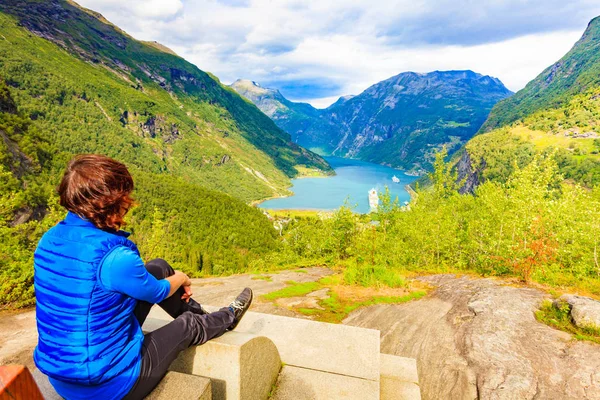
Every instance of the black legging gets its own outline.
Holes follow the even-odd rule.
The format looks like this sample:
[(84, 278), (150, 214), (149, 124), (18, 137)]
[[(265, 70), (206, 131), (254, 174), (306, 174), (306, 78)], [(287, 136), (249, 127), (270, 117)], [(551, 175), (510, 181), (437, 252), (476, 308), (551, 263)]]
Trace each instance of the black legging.
[[(175, 320), (156, 330), (145, 335), (142, 351), (141, 369), (139, 378), (124, 399), (129, 400), (143, 399), (155, 388), (166, 373), (170, 365), (182, 350), (194, 345), (200, 345), (211, 339), (221, 336), (233, 322), (234, 316), (228, 307), (212, 313), (203, 314), (201, 307), (195, 300), (191, 299), (187, 302), (180, 297), (184, 294), (184, 288), (179, 288), (173, 295), (157, 304)], [(163, 259), (153, 259), (146, 264), (147, 270), (158, 279), (164, 279), (174, 274), (174, 269)], [(153, 304), (139, 300), (134, 310), (134, 315), (142, 326)]]

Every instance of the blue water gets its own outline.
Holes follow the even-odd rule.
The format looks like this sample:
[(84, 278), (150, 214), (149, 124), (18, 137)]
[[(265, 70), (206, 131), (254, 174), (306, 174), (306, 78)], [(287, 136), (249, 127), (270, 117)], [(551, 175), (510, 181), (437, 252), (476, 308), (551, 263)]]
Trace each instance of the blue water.
[[(376, 164), (366, 162), (335, 157), (324, 157), (335, 170), (336, 175), (331, 177), (292, 179), (294, 196), (269, 200), (260, 204), (260, 208), (271, 209), (334, 210), (343, 205), (347, 197), (351, 206), (356, 205), (355, 212), (365, 213), (369, 212), (368, 191), (374, 187), (378, 192), (383, 192), (387, 184), (389, 188), (393, 199), (397, 197), (401, 204), (405, 201), (409, 201), (410, 197), (404, 186), (413, 182), (417, 177), (405, 175), (402, 171)], [(391, 180), (394, 175), (401, 180), (396, 184)]]

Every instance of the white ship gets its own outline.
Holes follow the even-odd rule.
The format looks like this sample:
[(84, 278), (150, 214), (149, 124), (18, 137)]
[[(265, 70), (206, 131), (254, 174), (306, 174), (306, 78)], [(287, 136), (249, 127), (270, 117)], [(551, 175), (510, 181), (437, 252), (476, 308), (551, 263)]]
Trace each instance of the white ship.
[(400, 179), (394, 175), (392, 178), (392, 181), (395, 183), (399, 183), (400, 181)]
[(370, 211), (372, 212), (377, 211), (379, 201), (378, 194), (375, 188), (372, 188), (369, 192), (369, 199)]

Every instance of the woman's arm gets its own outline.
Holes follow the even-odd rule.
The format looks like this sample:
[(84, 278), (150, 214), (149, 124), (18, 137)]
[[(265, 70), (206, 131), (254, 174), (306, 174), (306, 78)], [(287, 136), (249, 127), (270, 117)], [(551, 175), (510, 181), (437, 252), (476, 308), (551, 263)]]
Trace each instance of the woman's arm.
[(189, 277), (184, 273), (176, 270), (174, 274), (165, 279), (170, 282), (170, 289), (169, 293), (167, 297), (171, 296), (182, 286), (184, 287), (186, 299), (188, 299), (191, 295), (191, 290), (189, 289), (191, 285), (191, 281)]

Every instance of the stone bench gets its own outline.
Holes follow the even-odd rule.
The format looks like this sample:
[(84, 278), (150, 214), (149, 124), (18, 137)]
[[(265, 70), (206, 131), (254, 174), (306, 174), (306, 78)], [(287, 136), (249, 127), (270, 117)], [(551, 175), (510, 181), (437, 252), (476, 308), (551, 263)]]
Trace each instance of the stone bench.
[[(281, 361), (287, 365), (376, 381), (379, 381), (380, 361), (380, 332), (376, 330), (281, 316), (251, 312), (248, 311), (234, 332), (266, 337), (272, 341), (278, 349)], [(154, 306), (144, 327), (153, 330), (169, 322), (172, 318), (159, 308)], [(218, 307), (204, 306), (208, 311), (216, 311)]]
[[(211, 380), (207, 378), (198, 376), (169, 371), (158, 385), (146, 398), (148, 400), (212, 400)], [(38, 369), (33, 370), (33, 376), (45, 400), (62, 400), (62, 397), (58, 395), (51, 385), (46, 375), (42, 374)]]
[(421, 399), (416, 360), (414, 359), (385, 354), (381, 354), (380, 377), (380, 399), (417, 400)]
[[(195, 346), (183, 351), (170, 367), (170, 370), (209, 378), (212, 383), (212, 398), (216, 400), (226, 399), (231, 400), (245, 400), (266, 399), (277, 378), (282, 365), (278, 350), (271, 340), (263, 336), (257, 336), (235, 330), (227, 333), (200, 346)], [(144, 332), (149, 332), (157, 329), (168, 323), (172, 319), (168, 316), (167, 319), (148, 318), (143, 327)]]
[[(172, 369), (183, 372), (194, 373), (213, 378), (213, 399), (236, 399), (240, 397), (230, 397), (234, 392), (227, 391), (225, 398), (219, 389), (223, 374), (214, 374), (215, 367), (206, 368), (204, 359), (210, 358), (220, 363), (214, 356), (213, 346), (220, 346), (221, 341), (233, 340), (237, 335), (267, 339), (275, 345), (284, 366), (277, 382), (272, 399), (354, 399), (375, 400), (380, 398), (380, 331), (374, 330), (260, 313), (248, 312), (234, 331), (197, 348), (192, 352), (182, 355), (174, 364)], [(143, 328), (147, 331), (156, 329), (173, 320), (159, 308), (155, 307), (151, 312)], [(255, 357), (259, 356), (264, 349), (255, 345)], [(205, 306), (210, 311), (216, 311), (217, 307)], [(251, 397), (255, 399), (266, 399), (266, 395), (262, 397)], [(187, 368), (182, 368), (181, 364), (186, 364)], [(302, 392), (306, 397), (299, 397)]]
[(276, 385), (276, 388), (270, 400), (376, 400), (380, 399), (380, 387), (378, 381), (364, 379), (309, 369), (285, 365), (282, 370)]
[[(242, 397), (244, 377), (236, 372), (246, 369), (243, 363), (252, 364), (252, 370), (262, 371), (265, 363), (253, 362), (252, 358), (264, 357), (263, 352), (272, 353), (271, 345), (275, 346), (283, 365), (274, 387), (267, 384), (270, 380), (261, 383), (264, 393), (272, 389), (271, 400), (333, 399), (358, 400), (420, 400), (416, 360), (380, 353), (380, 332), (376, 330), (252, 312), (248, 312), (235, 330), (202, 346), (187, 351), (173, 364), (172, 369), (182, 372), (197, 374), (210, 377), (213, 383), (213, 399), (236, 399), (241, 398), (266, 399), (268, 395), (253, 397)], [(255, 344), (247, 347), (248, 358), (234, 356), (239, 350), (230, 349), (226, 360), (239, 360), (240, 364), (231, 370), (231, 366), (219, 367), (225, 361), (220, 350), (224, 345), (239, 346), (255, 340)], [(154, 307), (143, 328), (147, 331), (154, 330), (173, 320), (159, 308)], [(274, 369), (268, 369), (263, 374), (273, 379)], [(217, 307), (205, 306), (210, 311), (216, 311)]]
[(211, 380), (207, 378), (171, 371), (169, 371), (154, 390), (146, 398), (146, 400), (212, 400)]

